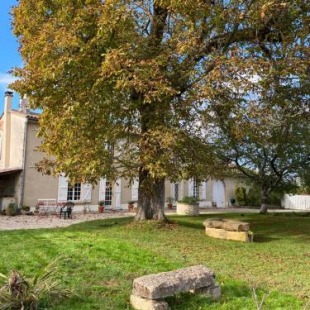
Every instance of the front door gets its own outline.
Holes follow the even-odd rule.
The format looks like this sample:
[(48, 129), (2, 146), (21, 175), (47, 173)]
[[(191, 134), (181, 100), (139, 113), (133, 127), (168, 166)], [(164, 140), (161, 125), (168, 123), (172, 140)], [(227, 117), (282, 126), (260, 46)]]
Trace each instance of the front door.
[(213, 201), (216, 205), (216, 206), (220, 208), (224, 208), (225, 206), (225, 189), (224, 184), (222, 181), (218, 180), (213, 183)]

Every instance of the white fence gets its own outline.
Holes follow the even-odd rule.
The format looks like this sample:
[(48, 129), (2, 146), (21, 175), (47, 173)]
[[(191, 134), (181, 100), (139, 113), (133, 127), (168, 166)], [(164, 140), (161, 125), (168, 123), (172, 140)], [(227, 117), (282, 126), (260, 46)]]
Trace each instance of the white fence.
[(285, 194), (282, 200), (282, 206), (286, 209), (306, 210), (310, 210), (310, 195), (291, 195)]

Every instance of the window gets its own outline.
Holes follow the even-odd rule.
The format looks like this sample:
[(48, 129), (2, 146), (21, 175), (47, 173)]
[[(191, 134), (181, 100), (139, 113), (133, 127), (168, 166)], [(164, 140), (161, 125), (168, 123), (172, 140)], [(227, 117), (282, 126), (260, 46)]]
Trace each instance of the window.
[(81, 183), (75, 183), (74, 186), (68, 186), (67, 197), (67, 201), (76, 201), (80, 200), (81, 196)]
[(105, 198), (105, 205), (107, 206), (111, 206), (112, 204), (112, 186), (111, 182), (107, 181), (106, 183)]
[(179, 200), (179, 185), (180, 184), (176, 183), (174, 185), (174, 200), (177, 201)]
[(199, 181), (198, 183), (195, 179), (194, 181), (193, 190), (193, 197), (199, 198), (199, 185), (200, 187)]

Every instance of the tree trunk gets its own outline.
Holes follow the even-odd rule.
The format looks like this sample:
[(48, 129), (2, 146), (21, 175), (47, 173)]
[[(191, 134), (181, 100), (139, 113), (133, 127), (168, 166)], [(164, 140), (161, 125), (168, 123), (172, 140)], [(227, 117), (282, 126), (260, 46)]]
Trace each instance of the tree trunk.
[(268, 188), (262, 187), (261, 192), (261, 203), (260, 214), (266, 214), (268, 210), (268, 200), (269, 192)]
[(139, 178), (138, 201), (138, 210), (134, 220), (138, 221), (147, 220), (152, 220), (167, 221), (166, 217), (164, 213), (165, 189), (165, 179), (159, 179), (153, 180), (150, 176), (148, 171), (140, 169)]
[(167, 219), (164, 212), (165, 192), (165, 179), (157, 179), (153, 185), (153, 191), (154, 195), (152, 197), (152, 204), (153, 208), (152, 209), (154, 210), (153, 219), (155, 219), (161, 221), (167, 221)]

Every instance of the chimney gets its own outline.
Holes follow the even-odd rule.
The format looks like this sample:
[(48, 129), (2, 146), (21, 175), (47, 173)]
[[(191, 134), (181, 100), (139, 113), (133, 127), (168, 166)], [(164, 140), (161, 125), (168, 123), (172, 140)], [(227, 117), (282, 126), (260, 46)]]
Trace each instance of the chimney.
[(12, 104), (13, 92), (9, 91), (6, 91), (5, 94), (4, 110), (3, 117), (3, 130), (1, 156), (1, 163), (0, 163), (2, 168), (8, 168), (10, 165), (10, 150), (11, 144), (10, 146), (11, 140), (11, 114)]
[(21, 100), (20, 98), (19, 107), (19, 111), (25, 113), (29, 112), (28, 111), (28, 100), (26, 95), (25, 94)]
[(13, 92), (11, 91), (6, 91), (5, 94), (4, 112), (7, 112), (11, 110), (12, 108), (12, 104)]

